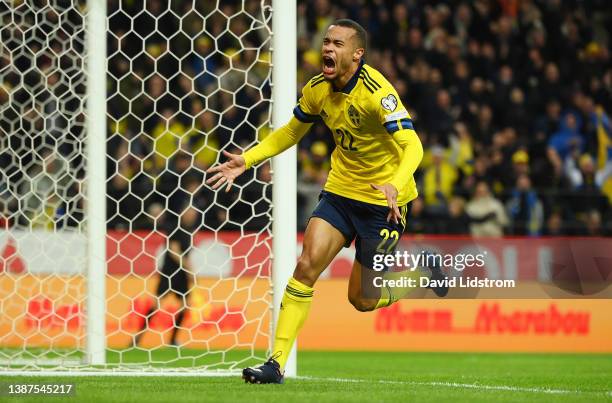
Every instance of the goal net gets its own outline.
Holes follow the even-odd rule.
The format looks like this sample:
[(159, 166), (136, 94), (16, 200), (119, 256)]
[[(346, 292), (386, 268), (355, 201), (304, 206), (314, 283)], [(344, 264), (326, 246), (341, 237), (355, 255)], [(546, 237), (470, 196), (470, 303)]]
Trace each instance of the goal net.
[[(0, 371), (68, 370), (161, 371), (234, 371), (268, 355), (271, 329), (271, 177), (268, 163), (244, 174), (230, 192), (214, 192), (202, 183), (206, 168), (220, 161), (219, 151), (241, 152), (269, 133), (271, 94), (271, 6), (262, 0), (191, 1), (93, 0), (12, 0), (0, 4)], [(176, 259), (179, 254), (188, 270), (177, 281)]]

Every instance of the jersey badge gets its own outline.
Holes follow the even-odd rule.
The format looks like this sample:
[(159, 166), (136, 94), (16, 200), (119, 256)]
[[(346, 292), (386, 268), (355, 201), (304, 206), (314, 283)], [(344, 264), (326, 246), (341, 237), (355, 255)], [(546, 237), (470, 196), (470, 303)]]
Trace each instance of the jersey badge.
[(356, 108), (352, 105), (350, 105), (348, 109), (348, 115), (351, 122), (354, 126), (359, 127), (360, 125), (360, 115)]
[(393, 94), (389, 94), (388, 96), (381, 99), (381, 104), (383, 108), (391, 112), (393, 112), (397, 107), (398, 103), (397, 99)]

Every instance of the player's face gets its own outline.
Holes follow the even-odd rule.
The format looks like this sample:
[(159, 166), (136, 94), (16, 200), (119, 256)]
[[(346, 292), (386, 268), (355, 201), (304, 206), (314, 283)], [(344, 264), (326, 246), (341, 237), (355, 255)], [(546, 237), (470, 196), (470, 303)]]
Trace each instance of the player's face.
[(360, 57), (363, 53), (363, 49), (357, 48), (355, 38), (355, 32), (352, 28), (332, 25), (329, 28), (323, 40), (322, 53), (323, 65), (322, 70), (325, 78), (329, 80), (334, 80), (345, 75), (351, 68), (352, 64), (359, 61)]

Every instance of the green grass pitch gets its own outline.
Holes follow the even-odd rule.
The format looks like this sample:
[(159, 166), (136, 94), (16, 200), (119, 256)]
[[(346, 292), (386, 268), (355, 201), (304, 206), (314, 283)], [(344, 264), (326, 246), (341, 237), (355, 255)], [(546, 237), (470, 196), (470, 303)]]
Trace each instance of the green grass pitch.
[[(5, 376), (0, 371), (0, 384), (15, 383), (42, 383), (71, 382), (76, 384), (76, 395), (69, 397), (14, 397), (0, 396), (2, 402), (142, 402), (287, 402), (291, 401), (340, 402), (435, 402), (448, 401), (455, 402), (583, 402), (612, 401), (612, 356), (607, 355), (428, 353), (339, 352), (299, 352), (299, 378), (287, 379), (285, 385), (247, 385), (238, 377), (131, 376), (43, 377)], [(168, 353), (157, 351), (160, 356), (176, 354), (169, 349)]]

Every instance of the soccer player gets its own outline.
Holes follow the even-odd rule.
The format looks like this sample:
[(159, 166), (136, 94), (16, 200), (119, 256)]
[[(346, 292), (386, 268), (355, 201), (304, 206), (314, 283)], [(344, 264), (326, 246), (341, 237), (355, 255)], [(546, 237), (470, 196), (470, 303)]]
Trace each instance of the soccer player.
[(308, 314), (314, 292), (313, 287), (319, 276), (343, 247), (348, 247), (356, 238), (356, 255), (348, 285), (348, 300), (358, 311), (368, 311), (387, 306), (396, 301), (387, 288), (377, 289), (378, 295), (368, 295), (362, 287), (362, 275), (371, 277), (373, 256), (381, 251), (392, 252), (405, 227), (408, 203), (417, 197), (417, 190), (413, 175), (423, 157), (423, 149), (410, 117), (393, 86), (376, 69), (364, 63), (367, 35), (363, 27), (351, 20), (341, 19), (329, 26), (322, 45), (322, 73), (312, 78), (304, 87), (293, 117), (286, 125), (273, 132), (259, 144), (240, 156), (223, 151), (228, 161), (206, 171), (213, 176), (206, 180), (215, 189), (224, 186), (228, 192), (235, 179), (247, 169), (295, 145), (307, 132), (314, 122), (323, 121), (332, 132), (336, 145), (331, 157), (331, 169), (319, 202), (308, 222), (303, 241), (303, 250), (283, 297), (276, 331), (272, 358), (259, 367), (243, 369), (243, 377), (247, 383), (282, 383), (284, 366), (294, 341)]
[(190, 291), (194, 284), (194, 275), (193, 268), (188, 256), (192, 246), (192, 235), (197, 231), (199, 214), (197, 210), (189, 206), (185, 205), (178, 219), (174, 217), (167, 217), (171, 221), (178, 221), (178, 225), (168, 224), (168, 248), (161, 267), (154, 305), (150, 309), (146, 315), (142, 326), (134, 340), (133, 345), (137, 347), (145, 329), (149, 327), (149, 321), (152, 316), (159, 308), (159, 300), (171, 292), (179, 301), (180, 307), (175, 317), (170, 341), (170, 345), (176, 346), (177, 333), (182, 324), (186, 311), (187, 303)]

